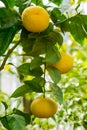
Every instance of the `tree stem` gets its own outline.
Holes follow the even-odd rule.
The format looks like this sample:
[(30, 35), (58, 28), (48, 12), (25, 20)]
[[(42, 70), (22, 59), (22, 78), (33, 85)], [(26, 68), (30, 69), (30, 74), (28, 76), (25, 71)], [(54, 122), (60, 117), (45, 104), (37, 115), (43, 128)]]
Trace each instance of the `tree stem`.
[(45, 99), (45, 78), (46, 74), (45, 76), (46, 72), (46, 63), (44, 63), (44, 78), (43, 91), (43, 96)]
[(20, 41), (20, 40), (16, 43), (18, 44), (16, 44), (10, 49), (8, 51), (0, 67), (0, 71), (3, 70), (3, 69), (5, 65), (7, 60), (15, 48), (19, 45)]

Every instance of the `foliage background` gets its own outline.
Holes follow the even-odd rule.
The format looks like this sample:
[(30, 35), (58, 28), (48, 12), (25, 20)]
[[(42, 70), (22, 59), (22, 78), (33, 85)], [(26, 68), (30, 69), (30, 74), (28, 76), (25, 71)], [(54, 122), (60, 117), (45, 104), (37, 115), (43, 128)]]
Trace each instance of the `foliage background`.
[[(86, 84), (87, 70), (87, 63), (86, 59), (87, 49), (87, 30), (87, 17), (83, 10), (82, 11), (81, 5), (87, 1), (81, 0), (76, 1), (72, 0), (64, 4), (62, 0), (56, 1), (49, 0), (50, 3), (52, 3), (51, 5), (49, 4), (44, 5), (43, 1), (37, 0), (28, 1), (24, 0), (12, 0), (8, 1), (4, 0), (0, 0), (5, 4), (5, 8), (0, 8), (0, 52), (1, 68), (0, 66), (1, 73), (1, 77), (3, 73), (7, 73), (12, 76), (13, 74), (13, 80), (15, 76), (18, 83), (16, 87), (12, 91), (17, 90), (12, 95), (14, 98), (10, 97), (11, 95), (12, 93), (8, 94), (2, 91), (4, 89), (1, 89), (0, 96), (0, 119), (1, 123), (0, 130), (6, 130), (4, 129), (13, 130), (25, 130), (29, 129), (33, 130), (39, 129), (43, 130), (64, 129), (72, 129), (74, 130), (81, 126), (81, 129), (87, 129), (87, 88)], [(56, 99), (59, 104), (59, 109), (56, 115), (49, 119), (42, 119), (36, 118), (27, 113), (23, 112), (23, 97), (19, 97), (26, 94), (26, 98), (29, 101), (37, 96), (44, 91), (42, 91), (43, 85), (38, 84), (37, 80), (43, 83), (43, 79), (41, 76), (43, 73), (39, 65), (45, 64), (42, 60), (46, 62), (50, 61), (51, 63), (55, 62), (53, 59), (59, 60), (59, 55), (56, 55), (59, 49), (67, 52), (71, 54), (74, 58), (74, 65), (73, 69), (69, 73), (62, 75), (57, 71), (53, 69), (49, 72), (51, 76), (46, 75), (45, 83), (49, 78), (53, 83), (45, 85), (51, 86), (50, 93), (48, 90), (45, 94), (49, 94)], [(23, 28), (20, 17), (22, 12), (24, 8), (32, 4), (37, 4), (46, 8), (49, 12), (53, 23), (51, 23), (47, 30), (39, 35), (37, 34), (29, 33)], [(46, 42), (50, 48), (46, 54), (45, 58), (39, 57), (39, 55), (44, 53), (45, 48), (44, 47), (43, 42)], [(26, 77), (30, 75), (37, 77), (33, 81), (29, 79), (32, 77)], [(53, 24), (59, 29), (57, 33), (53, 31), (54, 27)], [(33, 61), (30, 65), (31, 56), (35, 57)], [(58, 48), (54, 49), (54, 46), (57, 42)], [(39, 48), (37, 42), (34, 41), (38, 39), (40, 46)], [(56, 7), (54, 9), (52, 4), (55, 4)], [(29, 39), (27, 37), (28, 33), (30, 35)], [(43, 41), (44, 36), (47, 38)], [(29, 44), (28, 44), (29, 40), (32, 44)], [(52, 43), (52, 47), (50, 47), (50, 43)], [(32, 67), (32, 71), (30, 71), (30, 67)], [(35, 55), (37, 51), (37, 58)], [(51, 56), (55, 53), (54, 57)], [(28, 78), (27, 82), (24, 81)], [(3, 82), (6, 82), (5, 78)], [(32, 45), (34, 45), (32, 50)], [(54, 73), (54, 78), (52, 77)], [(40, 52), (37, 50), (41, 50)], [(29, 86), (33, 86), (32, 88)], [(29, 93), (27, 94), (27, 90)], [(34, 81), (35, 85), (33, 83)], [(26, 46), (25, 44), (26, 41)]]

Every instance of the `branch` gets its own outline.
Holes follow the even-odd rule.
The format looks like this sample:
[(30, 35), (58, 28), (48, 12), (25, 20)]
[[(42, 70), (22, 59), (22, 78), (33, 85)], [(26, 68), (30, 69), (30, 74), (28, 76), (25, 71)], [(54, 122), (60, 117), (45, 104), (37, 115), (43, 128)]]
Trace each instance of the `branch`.
[(19, 45), (20, 41), (20, 40), (16, 43), (18, 44), (16, 44), (10, 49), (8, 51), (0, 67), (0, 71), (3, 70), (4, 66), (5, 66), (6, 62), (10, 55), (17, 46)]

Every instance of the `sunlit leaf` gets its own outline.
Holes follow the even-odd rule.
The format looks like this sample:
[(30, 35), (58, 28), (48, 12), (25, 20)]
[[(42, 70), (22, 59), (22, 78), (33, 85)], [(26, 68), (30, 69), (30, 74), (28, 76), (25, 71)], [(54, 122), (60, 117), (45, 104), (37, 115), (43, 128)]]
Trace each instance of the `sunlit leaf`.
[(34, 4), (42, 6), (40, 5), (43, 5), (43, 1), (41, 0), (31, 0)]
[(46, 55), (44, 61), (47, 62), (55, 63), (56, 62), (60, 59), (60, 53), (59, 53), (57, 48), (55, 47), (51, 47), (53, 48), (48, 48), (46, 51)]
[(47, 70), (51, 78), (56, 85), (60, 80), (61, 78), (61, 75), (57, 69), (53, 67), (48, 67)]
[(19, 13), (22, 14), (23, 10), (27, 7), (30, 6), (31, 2), (31, 0), (25, 1), (27, 0), (15, 0), (15, 4), (18, 8), (19, 9)]
[(4, 127), (10, 130), (11, 130), (7, 120), (7, 116), (3, 116), (5, 117), (1, 117), (0, 120)]
[(12, 9), (13, 8), (15, 4), (15, 0), (0, 0), (5, 4), (6, 8)]
[(9, 9), (2, 7), (4, 8), (0, 8), (0, 31), (2, 29), (6, 29), (13, 26), (13, 25), (17, 23), (20, 18), (19, 17), (19, 16), (16, 11), (12, 10), (14, 11), (10, 11)]
[(56, 24), (56, 22), (61, 22), (65, 20), (66, 19), (65, 15), (61, 13), (61, 12), (58, 8), (54, 8), (51, 12), (51, 17), (52, 21)]
[(26, 124), (28, 124), (32, 121), (31, 120), (29, 113), (27, 113), (23, 112), (16, 108), (14, 108), (13, 111), (14, 114), (19, 115), (23, 117), (24, 117)]
[(8, 107), (8, 106), (6, 102), (4, 101), (2, 101), (0, 102), (4, 105), (5, 109), (6, 111)]
[(48, 36), (50, 39), (56, 43), (58, 43), (60, 45), (64, 44), (63, 43), (63, 38), (61, 34), (55, 31), (51, 32), (50, 32)]
[(51, 84), (52, 94), (61, 105), (63, 102), (63, 94), (62, 89), (58, 86), (54, 84)]
[[(42, 89), (45, 81), (44, 78), (40, 77), (33, 78), (32, 81), (25, 81), (25, 84), (30, 86), (29, 87), (31, 87), (31, 90), (36, 92), (42, 92)], [(31, 87), (32, 86), (32, 87)]]
[(63, 0), (50, 0), (48, 1), (55, 3), (53, 4), (60, 5), (61, 4)]
[(86, 24), (87, 16), (85, 15), (78, 15), (80, 14), (77, 15), (72, 17), (61, 23), (60, 25), (63, 32), (70, 32), (74, 38), (79, 44), (83, 44), (84, 38), (87, 38), (87, 22)]
[(36, 92), (40, 93), (43, 92), (42, 87), (43, 89), (44, 79), (40, 77), (36, 78), (35, 78), (30, 81), (25, 81), (25, 84), (21, 86), (15, 90), (11, 97), (16, 97), (14, 98), (22, 96), (27, 93), (30, 92)]
[(8, 47), (9, 45), (9, 43), (10, 45), (12, 41), (15, 35), (15, 34), (19, 29), (20, 28), (16, 25), (14, 26), (13, 26), (9, 28), (1, 30), (0, 31), (0, 55), (3, 55)]
[(20, 130), (18, 129), (22, 130), (26, 130), (25, 126), (26, 124), (24, 117), (23, 117), (19, 115), (13, 114), (11, 115), (10, 115), (3, 117), (0, 119), (4, 127), (9, 130)]
[(40, 76), (44, 73), (43, 72), (41, 68), (42, 67), (38, 67), (33, 69), (30, 68), (30, 63), (25, 63), (21, 65), (17, 68), (17, 69), (19, 73), (19, 74), (23, 75), (27, 75)]
[(35, 41), (35, 39), (31, 38), (30, 40), (28, 37), (30, 34), (28, 31), (23, 28), (21, 34), (21, 43), (24, 51), (28, 56), (29, 54), (32, 49), (33, 45)]
[(30, 68), (33, 69), (38, 67), (43, 64), (42, 63), (43, 58), (39, 57), (35, 57), (31, 62), (30, 64)]

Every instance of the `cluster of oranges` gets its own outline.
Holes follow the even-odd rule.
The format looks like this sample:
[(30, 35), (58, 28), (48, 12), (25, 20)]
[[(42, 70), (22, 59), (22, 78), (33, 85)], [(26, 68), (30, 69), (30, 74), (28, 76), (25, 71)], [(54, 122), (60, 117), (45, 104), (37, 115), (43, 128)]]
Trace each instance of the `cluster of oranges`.
[[(47, 29), (48, 25), (49, 27), (50, 17), (48, 13), (43, 7), (37, 6), (31, 6), (24, 9), (24, 10), (22, 14), (22, 21), (23, 25), (27, 31), (33, 32), (35, 33), (39, 32), (38, 33), (42, 32)], [(57, 111), (58, 106), (56, 102), (56, 101), (51, 98), (45, 97), (40, 97), (32, 101), (30, 108), (33, 115), (34, 115), (41, 118), (47, 118), (53, 116)], [(68, 54), (64, 52), (63, 52), (59, 54), (61, 55), (61, 56), (60, 60), (59, 60), (54, 64), (49, 64), (48, 68), (50, 66), (56, 67), (54, 68), (58, 69), (61, 74), (68, 73), (66, 72), (70, 71), (73, 66), (73, 58)]]

